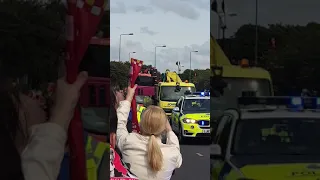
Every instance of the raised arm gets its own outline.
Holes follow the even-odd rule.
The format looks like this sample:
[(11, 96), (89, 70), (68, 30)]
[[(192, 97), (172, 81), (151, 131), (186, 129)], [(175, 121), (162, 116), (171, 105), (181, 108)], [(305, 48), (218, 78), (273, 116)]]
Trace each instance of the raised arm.
[(118, 121), (116, 134), (117, 138), (117, 146), (122, 152), (123, 145), (125, 141), (125, 140), (129, 133), (127, 129), (127, 123), (130, 110), (131, 105), (131, 101), (125, 100), (123, 101), (121, 101), (117, 110), (117, 115)]
[(167, 136), (167, 140), (166, 144), (171, 145), (175, 147), (175, 152), (172, 153), (176, 153), (177, 160), (176, 161), (176, 168), (180, 168), (180, 167), (182, 164), (182, 156), (180, 152), (180, 146), (179, 141), (177, 137), (173, 131), (172, 130), (171, 126), (169, 122), (167, 122), (166, 126)]
[(119, 106), (117, 110), (117, 114), (118, 122), (116, 135), (117, 137), (117, 147), (118, 147), (121, 152), (126, 139), (126, 138), (129, 134), (128, 130), (127, 129), (127, 124), (129, 113), (130, 113), (131, 103), (135, 93), (135, 88), (136, 90), (137, 86), (136, 84), (132, 89), (129, 85), (126, 100), (120, 102)]

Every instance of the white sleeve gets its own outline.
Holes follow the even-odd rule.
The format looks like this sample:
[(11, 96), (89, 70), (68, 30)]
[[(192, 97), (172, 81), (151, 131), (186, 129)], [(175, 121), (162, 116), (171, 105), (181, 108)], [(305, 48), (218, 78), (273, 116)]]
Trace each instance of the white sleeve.
[(30, 140), (27, 146), (22, 153), (21, 157), (22, 163), (22, 167), (25, 179), (26, 180), (57, 180), (60, 170), (61, 163), (63, 159), (64, 155), (65, 145), (67, 138), (66, 131), (60, 126), (54, 123), (42, 123), (44, 124), (35, 125), (31, 127), (31, 135)]
[(169, 131), (168, 133), (167, 131), (167, 143), (165, 144), (172, 145), (176, 148), (177, 157), (176, 162), (176, 168), (180, 168), (180, 167), (182, 164), (182, 156), (180, 150), (180, 146), (178, 138), (173, 131)]
[(117, 147), (118, 147), (120, 151), (122, 151), (124, 143), (125, 143), (126, 138), (129, 134), (128, 130), (127, 129), (127, 125), (128, 117), (130, 112), (131, 104), (129, 101), (125, 100), (126, 101), (121, 101), (118, 109), (117, 110), (117, 115), (118, 121), (116, 134), (117, 140)]

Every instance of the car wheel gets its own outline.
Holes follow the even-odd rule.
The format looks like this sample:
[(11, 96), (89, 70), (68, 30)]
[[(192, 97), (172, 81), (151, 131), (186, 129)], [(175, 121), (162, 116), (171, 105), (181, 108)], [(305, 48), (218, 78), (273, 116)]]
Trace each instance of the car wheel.
[(180, 144), (186, 143), (185, 142), (185, 137), (183, 135), (183, 130), (180, 124), (179, 126), (179, 130), (178, 137)]

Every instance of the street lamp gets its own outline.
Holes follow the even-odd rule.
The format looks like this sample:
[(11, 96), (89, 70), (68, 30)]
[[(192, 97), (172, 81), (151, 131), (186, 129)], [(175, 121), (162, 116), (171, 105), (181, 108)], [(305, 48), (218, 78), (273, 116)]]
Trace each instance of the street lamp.
[[(223, 50), (224, 50), (225, 36), (225, 32), (227, 28), (227, 17), (226, 19), (227, 15), (229, 17), (235, 17), (239, 15), (236, 13), (222, 13), (218, 14), (219, 21), (217, 22), (219, 23), (218, 26), (218, 35), (220, 39), (220, 29), (222, 29), (222, 43), (221, 45)], [(222, 25), (222, 18), (224, 18), (224, 22)]]
[(129, 63), (131, 59), (131, 54), (135, 54), (137, 52), (129, 52)]
[(255, 5), (256, 5), (255, 10), (255, 65), (257, 65), (258, 61), (257, 63), (258, 59), (258, 0), (256, 0)]
[(130, 35), (130, 36), (135, 34), (131, 33), (128, 33), (126, 34), (120, 34), (119, 48), (119, 61), (120, 63), (121, 49), (121, 36), (126, 35)]
[(161, 45), (159, 46), (155, 46), (155, 61), (154, 65), (155, 65), (154, 67), (156, 68), (156, 52), (157, 47), (166, 47), (166, 45)]
[(198, 53), (197, 52), (199, 51), (195, 50), (194, 51), (190, 51), (190, 65), (189, 78), (189, 82), (191, 82), (191, 68), (192, 60), (191, 56), (192, 52)]

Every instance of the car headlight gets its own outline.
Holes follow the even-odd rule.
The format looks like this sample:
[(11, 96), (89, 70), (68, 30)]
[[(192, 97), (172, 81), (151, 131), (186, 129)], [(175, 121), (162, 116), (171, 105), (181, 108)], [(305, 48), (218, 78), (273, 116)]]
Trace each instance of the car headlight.
[(185, 118), (184, 117), (183, 122), (188, 124), (192, 124), (196, 123), (196, 120), (187, 118)]

